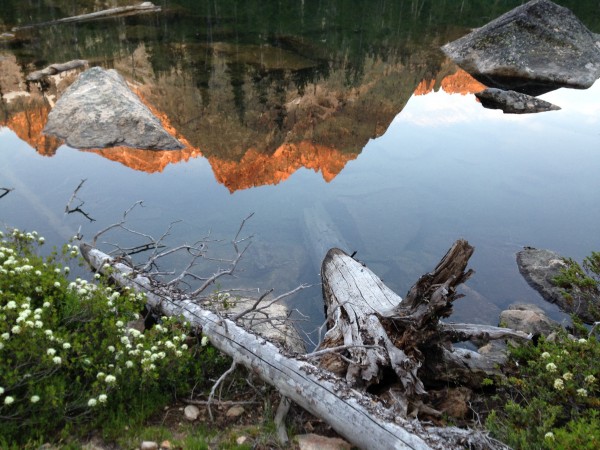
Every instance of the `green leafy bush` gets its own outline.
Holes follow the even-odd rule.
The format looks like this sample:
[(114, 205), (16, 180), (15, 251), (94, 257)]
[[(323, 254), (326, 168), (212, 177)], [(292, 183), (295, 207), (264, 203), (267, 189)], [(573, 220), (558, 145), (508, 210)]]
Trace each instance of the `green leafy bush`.
[(76, 246), (65, 245), (60, 254), (56, 252), (45, 258), (38, 255), (39, 247), (45, 241), (34, 232), (28, 234), (14, 229), (6, 235), (0, 233), (0, 447), (38, 442), (84, 432), (92, 427), (122, 427), (133, 420), (141, 420), (154, 412), (179, 392), (188, 390), (207, 369), (219, 366), (219, 353), (202, 341), (188, 337), (188, 330), (177, 319), (163, 317), (159, 324), (144, 332), (128, 327), (128, 323), (139, 318), (138, 312), (143, 309), (144, 297), (133, 292), (113, 290), (97, 273), (94, 283), (79, 279), (68, 281), (69, 263), (75, 263), (79, 253)]
[(600, 448), (600, 424), (598, 412), (600, 405), (600, 345), (594, 337), (583, 337), (573, 340), (563, 331), (555, 342), (551, 342), (541, 339), (537, 346), (528, 345), (511, 349), (511, 359), (514, 364), (513, 374), (504, 381), (496, 399), (504, 407), (495, 409), (487, 419), (487, 425), (494, 436), (511, 446), (522, 449), (558, 448), (573, 449)]
[(573, 303), (577, 300), (584, 300), (591, 318), (595, 321), (600, 320), (600, 252), (592, 252), (590, 256), (584, 258), (582, 265), (570, 258), (564, 258), (565, 267), (551, 280), (555, 285), (563, 289), (562, 294), (569, 303)]

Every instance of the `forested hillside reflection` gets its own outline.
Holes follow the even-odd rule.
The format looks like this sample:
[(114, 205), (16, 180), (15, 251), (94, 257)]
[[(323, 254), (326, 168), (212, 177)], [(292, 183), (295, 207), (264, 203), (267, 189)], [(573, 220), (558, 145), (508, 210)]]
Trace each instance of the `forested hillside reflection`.
[[(188, 147), (180, 152), (152, 152), (124, 148), (97, 150), (102, 155), (139, 170), (158, 171), (172, 163), (203, 155), (210, 161), (217, 179), (231, 191), (282, 181), (301, 166), (320, 171), (327, 182), (337, 175), (349, 160), (355, 159), (369, 140), (381, 136), (415, 91), (420, 94), (439, 86), (447, 77), (467, 77), (444, 58), (438, 46), (464, 34), (470, 26), (479, 26), (522, 2), (518, 1), (323, 1), (319, 2), (231, 1), (214, 2), (189, 0), (155, 2), (164, 8), (160, 13), (65, 25), (57, 25), (12, 32), (13, 27), (135, 3), (127, 1), (64, 0), (44, 1), (3, 0), (0, 5), (0, 31), (6, 33), (0, 43), (0, 86), (3, 96), (1, 123), (11, 128), (44, 155), (52, 155), (61, 142), (40, 135), (50, 106), (75, 76), (69, 74), (41, 87), (45, 96), (36, 95), (41, 86), (25, 85), (25, 75), (48, 64), (86, 58), (91, 64), (116, 69), (131, 82), (142, 99)], [(561, 1), (594, 29), (599, 19), (585, 12), (594, 2)]]

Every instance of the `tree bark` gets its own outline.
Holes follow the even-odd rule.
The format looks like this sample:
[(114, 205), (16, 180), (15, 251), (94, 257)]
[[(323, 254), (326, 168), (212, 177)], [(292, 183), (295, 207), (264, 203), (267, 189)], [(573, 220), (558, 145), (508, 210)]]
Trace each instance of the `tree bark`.
[(416, 421), (410, 421), (397, 416), (369, 394), (356, 390), (347, 382), (336, 377), (327, 371), (308, 362), (308, 357), (286, 355), (282, 350), (266, 340), (247, 331), (228, 318), (203, 309), (184, 295), (173, 296), (169, 289), (138, 273), (125, 264), (114, 260), (106, 254), (86, 244), (81, 244), (80, 248), (84, 257), (95, 270), (103, 273), (105, 263), (111, 267), (110, 275), (120, 286), (128, 286), (146, 294), (149, 306), (168, 316), (180, 316), (201, 329), (215, 347), (231, 357), (277, 389), (281, 393), (311, 413), (327, 422), (341, 435), (354, 445), (361, 448), (418, 449), (438, 448), (445, 449), (463, 448), (467, 445), (473, 448), (508, 448), (488, 438), (484, 433), (452, 427), (427, 427)]

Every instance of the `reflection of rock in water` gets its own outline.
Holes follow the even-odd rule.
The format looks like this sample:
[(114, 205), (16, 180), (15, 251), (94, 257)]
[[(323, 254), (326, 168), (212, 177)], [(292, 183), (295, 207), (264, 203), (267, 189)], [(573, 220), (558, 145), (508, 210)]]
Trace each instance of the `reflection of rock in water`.
[(483, 295), (473, 288), (465, 284), (460, 286), (459, 293), (466, 295), (453, 303), (453, 313), (449, 320), (457, 322), (485, 323), (493, 324), (498, 322), (498, 318), (501, 311), (499, 307), (493, 303)]
[(135, 148), (150, 149), (180, 149), (184, 146), (163, 129), (160, 122), (128, 87), (124, 79), (114, 70), (106, 71), (99, 67), (95, 67), (82, 73), (76, 82), (71, 85), (59, 100), (49, 115), (43, 132), (66, 140), (67, 144), (75, 148), (103, 148), (123, 145)]
[(536, 113), (550, 111), (560, 110), (561, 108), (553, 104), (529, 95), (509, 90), (507, 91), (494, 88), (489, 88), (475, 94), (485, 108), (494, 109), (501, 109), (504, 113), (517, 114), (523, 114)]
[(0, 124), (9, 128), (22, 140), (28, 144), (40, 154), (46, 156), (51, 156), (55, 154), (57, 149), (63, 142), (59, 139), (51, 136), (47, 136), (42, 133), (43, 128), (47, 120), (48, 114), (50, 110), (50, 106), (40, 98), (34, 98), (24, 97), (11, 102), (10, 108), (11, 112), (7, 114), (8, 116), (6, 120), (1, 120)]

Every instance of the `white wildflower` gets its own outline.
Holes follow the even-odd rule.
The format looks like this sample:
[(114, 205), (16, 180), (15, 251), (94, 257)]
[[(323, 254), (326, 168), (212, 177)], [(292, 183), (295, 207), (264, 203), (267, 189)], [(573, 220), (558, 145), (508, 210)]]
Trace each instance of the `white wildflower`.
[(116, 377), (112, 375), (107, 375), (105, 379), (105, 382), (109, 384), (117, 382), (116, 381)]

